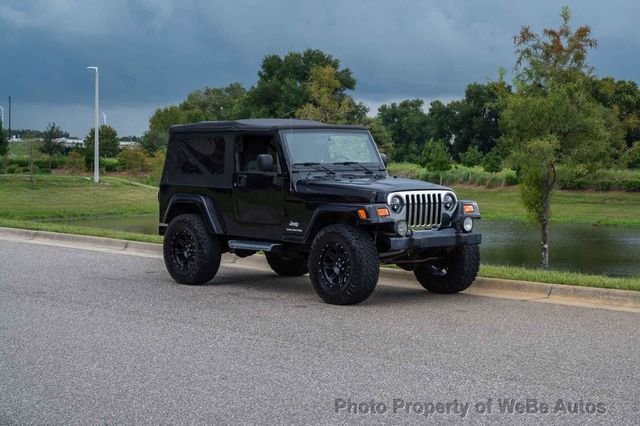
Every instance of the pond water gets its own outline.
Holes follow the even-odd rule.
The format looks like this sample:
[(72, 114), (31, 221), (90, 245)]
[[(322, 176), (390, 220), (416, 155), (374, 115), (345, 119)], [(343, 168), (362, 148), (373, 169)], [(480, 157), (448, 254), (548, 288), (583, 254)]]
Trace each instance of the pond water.
[[(596, 226), (580, 224), (552, 224), (551, 229), (550, 254), (550, 264), (552, 269), (617, 276), (627, 276), (640, 275), (640, 228), (630, 228), (615, 226)], [(481, 250), (482, 261), (491, 264), (535, 267), (539, 266), (539, 233), (535, 227), (523, 222), (495, 221), (482, 220), (477, 222), (476, 230), (484, 235)], [(150, 234), (157, 234), (158, 220), (156, 215), (149, 216), (117, 217), (65, 220), (54, 222), (72, 225)]]

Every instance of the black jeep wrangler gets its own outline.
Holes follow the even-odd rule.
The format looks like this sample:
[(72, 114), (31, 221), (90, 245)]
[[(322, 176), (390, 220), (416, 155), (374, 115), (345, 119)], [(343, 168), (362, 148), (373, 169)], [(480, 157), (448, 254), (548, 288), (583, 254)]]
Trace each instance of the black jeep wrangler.
[(454, 293), (469, 288), (479, 269), (479, 247), (481, 235), (473, 232), (474, 220), (480, 218), (478, 206), (474, 201), (458, 201), (452, 189), (425, 182), (388, 176), (385, 166), (385, 156), (380, 154), (368, 130), (358, 126), (331, 125), (305, 120), (254, 119), (172, 126), (159, 194), (160, 212), (160, 234), (164, 236), (164, 258), (168, 271), (176, 282), (186, 284), (202, 284), (212, 279), (218, 271), (222, 253), (230, 252), (242, 258), (263, 251), (270, 267), (281, 276), (299, 276), (309, 273), (314, 289), (324, 301), (334, 304), (352, 304), (362, 302), (370, 296), (378, 281), (380, 263), (397, 265), (413, 272), (424, 288), (435, 293)]

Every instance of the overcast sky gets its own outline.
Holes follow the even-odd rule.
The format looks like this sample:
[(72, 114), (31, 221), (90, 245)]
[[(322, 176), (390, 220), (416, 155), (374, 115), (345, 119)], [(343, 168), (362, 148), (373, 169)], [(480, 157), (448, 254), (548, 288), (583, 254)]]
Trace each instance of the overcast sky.
[[(93, 123), (93, 75), (84, 67), (98, 64), (101, 74), (101, 107), (120, 135), (141, 135), (154, 108), (180, 102), (190, 91), (205, 86), (221, 86), (237, 81), (249, 86), (255, 82), (261, 59), (267, 54), (318, 48), (332, 54), (353, 71), (358, 83), (354, 96), (375, 109), (382, 103), (408, 98), (451, 100), (462, 96), (467, 83), (495, 78), (500, 65), (510, 70), (514, 62), (512, 37), (524, 23), (537, 31), (546, 26), (558, 26), (561, 3), (549, 0), (528, 2), (476, 0), (429, 1), (261, 0), (257, 1), (171, 0), (0, 0), (0, 105), (7, 109), (7, 95), (13, 98), (13, 128), (43, 128), (52, 120), (76, 136), (84, 136)], [(590, 56), (598, 74), (638, 81), (640, 1), (587, 1), (569, 1), (576, 23), (590, 25), (601, 46)]]

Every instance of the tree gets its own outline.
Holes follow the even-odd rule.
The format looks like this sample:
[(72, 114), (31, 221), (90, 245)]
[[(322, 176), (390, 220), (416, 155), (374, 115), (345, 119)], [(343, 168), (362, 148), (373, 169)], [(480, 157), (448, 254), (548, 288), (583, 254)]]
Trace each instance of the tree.
[(462, 164), (468, 167), (478, 166), (483, 160), (483, 156), (476, 145), (473, 145), (460, 155), (460, 157)]
[(524, 205), (532, 219), (539, 225), (541, 232), (541, 266), (546, 269), (549, 265), (549, 227), (552, 195), (556, 181), (556, 170), (562, 166), (579, 168), (591, 174), (609, 161), (611, 152), (609, 148), (613, 136), (607, 123), (612, 119), (609, 111), (593, 99), (587, 86), (593, 70), (586, 62), (587, 51), (598, 46), (588, 26), (581, 26), (573, 32), (570, 27), (570, 15), (568, 7), (563, 7), (561, 14), (562, 22), (559, 29), (546, 29), (540, 35), (533, 32), (526, 26), (513, 38), (516, 50), (515, 81), (515, 93), (502, 95), (503, 109), (500, 125), (503, 135), (499, 141), (503, 152), (510, 152), (508, 160), (519, 169), (521, 180), (521, 194)]
[(499, 154), (497, 149), (492, 149), (481, 161), (482, 166), (487, 172), (494, 173), (500, 172), (502, 169), (503, 157)]
[(421, 164), (431, 171), (440, 171), (438, 172), (446, 171), (451, 169), (451, 161), (444, 142), (434, 140), (430, 140), (424, 147), (422, 153), (422, 159)]
[(141, 173), (148, 168), (150, 158), (145, 149), (139, 146), (133, 146), (122, 149), (118, 154), (117, 159), (129, 173)]
[(395, 154), (395, 145), (391, 136), (391, 134), (383, 125), (378, 117), (373, 118), (365, 117), (361, 124), (369, 128), (371, 134), (380, 152), (381, 153), (386, 155), (388, 159), (392, 159)]
[(392, 160), (401, 161), (416, 162), (421, 155), (424, 147), (424, 141), (430, 138), (428, 117), (423, 110), (424, 101), (420, 99), (412, 99), (381, 106), (378, 111), (378, 118), (383, 126), (388, 130), (395, 146), (395, 154)]
[(245, 99), (244, 110), (253, 117), (262, 117), (285, 118), (290, 117), (304, 105), (311, 102), (310, 79), (313, 68), (328, 66), (336, 70), (335, 77), (338, 82), (338, 86), (334, 91), (339, 94), (345, 94), (347, 90), (355, 90), (356, 81), (348, 68), (340, 68), (340, 61), (331, 55), (315, 49), (308, 49), (303, 52), (290, 52), (282, 57), (278, 55), (268, 55), (263, 59), (261, 67), (258, 73), (258, 82), (249, 90)]
[(51, 170), (52, 162), (52, 156), (57, 153), (61, 154), (64, 150), (64, 146), (57, 140), (62, 137), (63, 137), (64, 133), (55, 123), (49, 123), (49, 124), (43, 133), (43, 142), (39, 149), (42, 152), (49, 156), (49, 170)]
[(82, 156), (79, 152), (74, 150), (69, 152), (67, 156), (66, 167), (68, 169), (73, 173), (77, 172), (84, 165), (84, 161)]
[(246, 95), (247, 91), (241, 84), (236, 82), (225, 87), (215, 88), (206, 87), (195, 91), (189, 94), (186, 100), (181, 104), (179, 108), (184, 111), (201, 111), (204, 120), (234, 120), (240, 118), (246, 118), (246, 114), (243, 110), (243, 101)]
[(6, 133), (4, 130), (4, 124), (0, 119), (0, 156), (5, 156), (8, 152), (8, 138)]
[(623, 143), (612, 147), (614, 151), (614, 157), (619, 160), (624, 165), (634, 165), (635, 158), (633, 157), (640, 147), (638, 141), (640, 141), (640, 90), (635, 81), (616, 80), (611, 77), (607, 77), (600, 79), (594, 77), (590, 79), (590, 90), (594, 97), (599, 103), (612, 111), (620, 125), (616, 130), (623, 136)]
[[(102, 125), (99, 129), (99, 134), (100, 138), (99, 143), (99, 158), (114, 158), (120, 150), (119, 143), (119, 139), (117, 133), (113, 127), (106, 125)], [(95, 130), (92, 128), (85, 139), (85, 164), (89, 170), (92, 166), (94, 161), (94, 152)]]
[(355, 102), (350, 96), (343, 93), (342, 88), (342, 84), (338, 77), (338, 71), (330, 65), (314, 67), (311, 71), (308, 83), (309, 93), (309, 101), (298, 109), (295, 114), (297, 118), (315, 120), (328, 123), (347, 124), (361, 121), (366, 117), (367, 109), (363, 104)]
[(149, 120), (149, 130), (143, 135), (141, 144), (149, 152), (154, 153), (159, 148), (167, 145), (170, 126), (176, 124), (183, 124), (206, 120), (205, 114), (200, 109), (188, 109), (185, 105), (178, 106), (173, 106), (156, 109)]

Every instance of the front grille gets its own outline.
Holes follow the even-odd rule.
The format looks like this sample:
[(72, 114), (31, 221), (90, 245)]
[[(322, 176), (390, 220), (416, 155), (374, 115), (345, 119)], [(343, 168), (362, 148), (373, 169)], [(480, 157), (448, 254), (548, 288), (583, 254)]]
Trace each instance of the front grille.
[(408, 227), (414, 230), (436, 228), (440, 226), (442, 222), (442, 215), (443, 211), (442, 200), (444, 196), (449, 191), (409, 191), (391, 194), (390, 193), (389, 200), (395, 195), (399, 195), (403, 198), (405, 205), (404, 212)]

